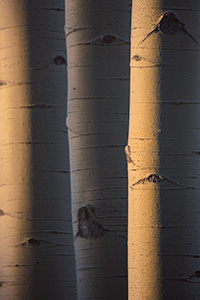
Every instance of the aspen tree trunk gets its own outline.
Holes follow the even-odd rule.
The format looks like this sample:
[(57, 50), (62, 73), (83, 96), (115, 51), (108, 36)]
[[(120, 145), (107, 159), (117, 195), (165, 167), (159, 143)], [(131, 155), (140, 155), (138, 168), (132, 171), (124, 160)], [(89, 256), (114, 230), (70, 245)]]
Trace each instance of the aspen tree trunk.
[(94, 1), (66, 0), (66, 34), (68, 58), (68, 109), (67, 124), (69, 135), (72, 200), (72, 212), (78, 287), (78, 299), (127, 299), (126, 240), (127, 216), (127, 182), (126, 163), (123, 151), (127, 136), (129, 75), (129, 46), (130, 14), (131, 6), (129, 0)]
[(131, 62), (130, 120), (128, 145), (126, 148), (128, 165), (129, 187), (128, 257), (129, 289), (129, 300), (171, 300), (191, 300), (200, 298), (200, 190), (200, 140), (199, 136), (200, 96), (200, 51), (199, 39), (200, 17), (200, 1), (164, 1), (152, 0), (144, 1), (134, 0), (132, 10)]
[(30, 300), (53, 300), (76, 299), (75, 283), (76, 285), (73, 257), (73, 246), (70, 211), (70, 196), (67, 136), (65, 125), (66, 103), (66, 71), (64, 21), (64, 12), (63, 1), (40, 1), (8, 0), (0, 2), (0, 156), (0, 232), (1, 236), (0, 257), (0, 299), (11, 300), (25, 299)]

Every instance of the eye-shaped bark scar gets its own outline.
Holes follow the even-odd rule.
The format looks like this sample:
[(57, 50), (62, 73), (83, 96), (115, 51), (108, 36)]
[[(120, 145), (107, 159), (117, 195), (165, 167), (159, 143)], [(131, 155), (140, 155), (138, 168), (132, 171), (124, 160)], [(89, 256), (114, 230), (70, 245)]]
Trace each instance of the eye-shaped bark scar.
[(165, 12), (161, 17), (155, 28), (149, 33), (147, 35), (142, 41), (143, 43), (151, 34), (160, 32), (164, 34), (171, 35), (173, 35), (178, 32), (183, 32), (187, 34), (195, 43), (199, 43), (198, 42), (192, 35), (192, 34), (187, 31), (185, 27), (185, 24), (181, 22), (174, 12)]

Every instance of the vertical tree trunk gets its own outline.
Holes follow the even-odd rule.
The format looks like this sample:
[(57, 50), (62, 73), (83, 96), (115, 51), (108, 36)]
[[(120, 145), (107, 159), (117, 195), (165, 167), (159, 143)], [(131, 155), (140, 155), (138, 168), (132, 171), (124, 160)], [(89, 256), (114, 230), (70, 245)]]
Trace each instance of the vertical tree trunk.
[(67, 125), (69, 133), (71, 179), (72, 197), (72, 208), (78, 287), (78, 299), (127, 299), (126, 243), (127, 211), (127, 183), (126, 164), (124, 156), (124, 146), (126, 142), (128, 117), (129, 61), (130, 4), (130, 0), (92, 1), (66, 0), (66, 30), (68, 61), (68, 110)]
[(144, 1), (135, 0), (132, 7), (131, 68), (130, 116), (128, 145), (126, 149), (128, 161), (129, 187), (128, 262), (129, 276), (129, 300), (147, 299), (152, 300), (166, 300), (173, 299), (182, 300), (199, 299), (200, 295), (200, 244), (199, 240), (200, 232), (200, 207), (199, 203), (200, 173), (200, 160), (199, 151), (200, 147), (199, 130), (200, 100), (200, 60), (199, 47), (200, 3), (196, 1), (172, 1), (160, 1), (156, 0)]
[(0, 116), (0, 216), (1, 239), (0, 262), (0, 299), (13, 300), (76, 299), (75, 293), (75, 281), (70, 211), (70, 197), (67, 135), (65, 127), (66, 101), (66, 71), (64, 25), (64, 12), (63, 1), (39, 1), (9, 0), (0, 2), (1, 17), (0, 22), (0, 99), (1, 103)]

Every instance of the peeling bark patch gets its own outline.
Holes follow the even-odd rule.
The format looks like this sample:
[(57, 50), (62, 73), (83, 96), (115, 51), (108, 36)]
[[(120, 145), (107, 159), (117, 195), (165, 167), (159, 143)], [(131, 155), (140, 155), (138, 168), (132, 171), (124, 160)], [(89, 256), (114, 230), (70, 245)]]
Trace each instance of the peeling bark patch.
[(106, 34), (102, 36), (101, 39), (103, 43), (110, 44), (116, 41), (116, 37), (113, 35)]
[(77, 236), (79, 236), (86, 239), (96, 239), (101, 237), (109, 230), (104, 229), (103, 227), (98, 221), (95, 214), (93, 207), (90, 205), (85, 205), (81, 207), (80, 206), (78, 213), (78, 231)]
[(41, 242), (38, 240), (32, 238), (28, 240), (28, 244), (30, 244), (32, 246), (39, 246)]
[(0, 209), (0, 216), (3, 216), (4, 215), (4, 211)]
[(195, 43), (198, 43), (198, 41), (194, 38), (192, 34), (187, 31), (185, 27), (185, 24), (181, 22), (174, 12), (165, 12), (161, 17), (155, 28), (149, 33), (147, 35), (142, 41), (143, 43), (151, 34), (160, 32), (164, 34), (171, 35), (173, 35), (178, 32), (183, 32), (187, 34)]

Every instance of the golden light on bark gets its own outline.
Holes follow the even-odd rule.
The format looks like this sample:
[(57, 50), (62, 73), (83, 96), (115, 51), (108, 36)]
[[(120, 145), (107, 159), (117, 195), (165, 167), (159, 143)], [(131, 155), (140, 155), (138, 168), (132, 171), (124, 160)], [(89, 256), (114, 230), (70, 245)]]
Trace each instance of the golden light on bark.
[[(63, 299), (67, 294), (71, 300), (76, 298), (75, 277), (75, 270), (73, 258), (72, 228), (70, 214), (70, 197), (67, 134), (65, 126), (66, 104), (66, 63), (64, 31), (64, 3), (60, 1), (43, 1), (31, 2), (23, 0), (15, 1), (10, 0), (0, 2), (1, 17), (0, 22), (0, 39), (1, 43), (0, 56), (0, 129), (1, 133), (0, 144), (0, 229), (1, 233), (0, 270), (0, 299), (17, 299)], [(62, 8), (57, 10), (57, 5)]]
[(131, 56), (130, 111), (129, 134), (128, 144), (126, 148), (129, 178), (129, 212), (128, 237), (129, 300), (147, 299), (151, 300), (178, 299), (188, 300), (199, 296), (198, 286), (193, 283), (200, 282), (196, 272), (200, 267), (196, 258), (199, 257), (199, 222), (197, 218), (199, 211), (198, 199), (199, 195), (199, 158), (196, 153), (199, 146), (198, 135), (198, 121), (200, 89), (197, 83), (199, 79), (199, 45), (197, 39), (197, 31), (199, 19), (199, 5), (193, 0), (188, 7), (188, 2), (184, 1), (185, 9), (176, 0), (172, 9), (170, 1), (164, 5), (162, 1), (137, 1), (133, 2), (132, 13)]
[[(25, 228), (28, 240), (28, 235), (31, 230), (31, 222), (27, 222), (27, 218), (31, 215), (32, 207), (30, 199), (33, 197), (31, 189), (32, 183), (32, 158), (30, 142), (31, 140), (31, 114), (22, 108), (28, 105), (31, 98), (30, 80), (29, 59), (28, 28), (26, 18), (26, 11), (20, 6), (18, 1), (8, 1), (1, 5), (1, 12), (2, 10), (0, 25), (1, 29), (0, 34), (1, 43), (0, 60), (0, 79), (4, 79), (0, 89), (0, 99), (1, 103), (0, 118), (1, 143), (0, 148), (1, 166), (0, 175), (1, 187), (0, 191), (1, 207), (4, 212), (4, 216), (0, 219), (1, 237), (1, 260), (3, 275), (2, 290), (2, 297), (9, 299), (14, 294), (23, 295), (23, 275), (24, 269), (20, 266), (24, 261), (27, 262), (33, 254), (27, 250), (23, 249), (21, 245), (25, 242), (24, 233)], [(26, 273), (27, 279), (31, 277), (30, 271)], [(15, 284), (18, 280), (20, 276), (21, 284)]]

